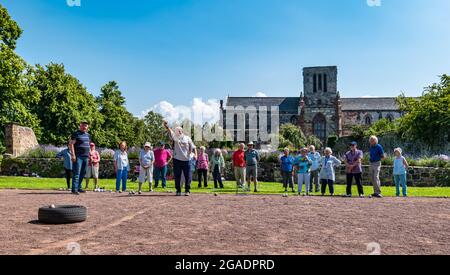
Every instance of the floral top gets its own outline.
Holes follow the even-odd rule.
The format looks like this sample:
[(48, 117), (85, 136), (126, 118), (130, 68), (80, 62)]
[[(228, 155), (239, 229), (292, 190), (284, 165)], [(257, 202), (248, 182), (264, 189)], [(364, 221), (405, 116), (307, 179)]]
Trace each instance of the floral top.
[(204, 154), (198, 154), (197, 163), (197, 169), (203, 169), (207, 170), (209, 166), (209, 158), (207, 153), (202, 153)]

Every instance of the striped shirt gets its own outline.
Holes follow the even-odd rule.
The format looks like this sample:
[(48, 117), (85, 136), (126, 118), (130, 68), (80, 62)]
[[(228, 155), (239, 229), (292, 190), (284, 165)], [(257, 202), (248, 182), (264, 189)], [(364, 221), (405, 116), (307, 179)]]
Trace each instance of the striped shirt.
[(75, 155), (78, 157), (89, 157), (90, 155), (90, 136), (87, 132), (83, 132), (79, 130), (72, 134), (71, 139), (73, 141), (75, 141), (74, 147), (75, 149)]

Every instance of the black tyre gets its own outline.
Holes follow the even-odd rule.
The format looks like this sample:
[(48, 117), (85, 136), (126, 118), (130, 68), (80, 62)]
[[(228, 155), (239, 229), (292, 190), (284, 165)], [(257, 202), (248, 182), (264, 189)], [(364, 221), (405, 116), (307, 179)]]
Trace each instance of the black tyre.
[(40, 208), (38, 214), (39, 223), (40, 222), (48, 224), (65, 224), (82, 222), (86, 220), (87, 216), (87, 211), (86, 207), (82, 206), (67, 205), (65, 206), (56, 206), (54, 209), (49, 206)]

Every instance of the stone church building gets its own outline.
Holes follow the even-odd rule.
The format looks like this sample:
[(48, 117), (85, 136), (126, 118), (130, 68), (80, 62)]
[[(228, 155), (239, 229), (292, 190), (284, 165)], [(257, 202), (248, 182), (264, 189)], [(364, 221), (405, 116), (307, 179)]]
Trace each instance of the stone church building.
[[(329, 135), (347, 136), (351, 134), (351, 128), (355, 125), (364, 125), (368, 126), (381, 119), (385, 118), (391, 120), (399, 118), (402, 114), (397, 105), (395, 97), (373, 98), (341, 98), (337, 87), (338, 71), (336, 66), (328, 66), (324, 67), (308, 67), (303, 69), (303, 90), (299, 97), (228, 97), (226, 103), (221, 100), (221, 125), (226, 129), (227, 114), (233, 116), (234, 129), (228, 129), (234, 136), (234, 141), (250, 141), (247, 139), (249, 130), (259, 131), (261, 120), (270, 128), (270, 119), (260, 119), (258, 110), (256, 117), (256, 122), (249, 123), (249, 116), (246, 111), (242, 113), (237, 112), (236, 108), (257, 108), (265, 107), (269, 110), (276, 105), (279, 109), (279, 125), (291, 123), (299, 126), (306, 135), (314, 135), (325, 141)], [(245, 140), (238, 133), (245, 130)], [(252, 129), (251, 125), (256, 125), (256, 129)]]

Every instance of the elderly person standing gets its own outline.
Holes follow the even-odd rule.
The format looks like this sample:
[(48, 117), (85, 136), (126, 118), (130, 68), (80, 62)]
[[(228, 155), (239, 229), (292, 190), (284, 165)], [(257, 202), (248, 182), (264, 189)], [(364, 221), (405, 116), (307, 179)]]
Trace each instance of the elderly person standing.
[(90, 135), (88, 134), (89, 124), (87, 121), (82, 121), (79, 127), (79, 130), (75, 132), (71, 135), (71, 139), (69, 143), (69, 149), (71, 154), (71, 158), (73, 165), (72, 193), (72, 194), (77, 195), (85, 192), (82, 188), (82, 183), (85, 176), (88, 164), (90, 152)]
[(357, 142), (352, 142), (350, 145), (350, 150), (345, 154), (346, 174), (347, 185), (346, 192), (347, 197), (352, 197), (352, 183), (354, 178), (358, 189), (358, 193), (360, 197), (364, 197), (364, 192), (362, 182), (362, 166), (363, 152), (357, 149)]
[(94, 178), (94, 184), (95, 186), (94, 191), (97, 191), (99, 188), (99, 171), (100, 155), (98, 151), (96, 150), (95, 145), (96, 144), (92, 143), (90, 145), (90, 154), (86, 176), (86, 183), (85, 190), (88, 190), (89, 186), (89, 182), (90, 178)]
[(143, 183), (147, 180), (149, 183), (149, 191), (153, 193), (152, 183), (153, 185), (153, 170), (155, 159), (154, 153), (152, 150), (150, 142), (146, 142), (144, 146), (144, 149), (140, 151), (139, 158), (140, 167), (139, 176), (139, 187), (138, 194), (142, 194), (142, 187)]
[(197, 158), (197, 150), (192, 140), (189, 136), (185, 135), (183, 130), (181, 127), (177, 127), (174, 131), (170, 129), (167, 122), (164, 122), (164, 126), (171, 138), (174, 144), (173, 168), (174, 170), (176, 192), (176, 196), (182, 196), (181, 187), (181, 178), (183, 174), (185, 181), (185, 196), (190, 196), (190, 191), (192, 178), (192, 174), (190, 164), (190, 156), (192, 152), (194, 155), (193, 157), (195, 161)]
[(290, 155), (290, 151), (289, 148), (285, 148), (284, 151), (284, 155), (280, 158), (281, 166), (281, 172), (283, 184), (284, 189), (285, 187), (285, 192), (289, 191), (288, 190), (288, 186), (291, 188), (292, 192), (295, 192), (294, 187), (294, 179), (293, 181), (294, 172), (293, 168), (295, 160), (293, 156)]
[(249, 142), (247, 146), (249, 148), (245, 151), (246, 171), (246, 175), (248, 183), (248, 191), (250, 191), (251, 183), (253, 178), (254, 186), (254, 193), (258, 192), (258, 178), (257, 180), (258, 172), (258, 163), (260, 159), (259, 153), (254, 148), (254, 144), (253, 142)]
[(199, 183), (198, 187), (201, 188), (202, 186), (202, 178), (204, 183), (204, 187), (207, 188), (208, 186), (208, 175), (209, 161), (209, 157), (204, 146), (201, 146), (199, 152), (196, 165), (196, 168), (198, 176), (198, 181)]
[(222, 173), (225, 169), (225, 162), (224, 158), (220, 149), (216, 149), (212, 158), (210, 163), (213, 176), (214, 184), (214, 188), (217, 189), (219, 184), (220, 188), (223, 189), (224, 187), (222, 180)]
[(165, 144), (164, 142), (160, 142), (158, 147), (154, 150), (154, 159), (155, 157), (154, 166), (154, 172), (155, 188), (157, 188), (160, 180), (162, 181), (162, 187), (165, 188), (167, 187), (166, 178), (168, 170), (168, 164), (172, 159), (172, 153), (168, 150), (165, 148)]
[[(319, 162), (321, 157), (320, 153), (316, 151), (316, 149), (314, 145), (309, 146), (309, 151), (308, 156), (312, 163), (310, 170), (310, 191), (318, 192), (320, 191), (319, 170), (320, 167)], [(314, 190), (313, 188), (314, 185)]]
[(239, 146), (238, 150), (233, 153), (232, 159), (235, 177), (237, 184), (238, 188), (243, 188), (246, 180), (246, 172), (245, 149), (245, 144), (241, 143)]
[(324, 151), (324, 155), (321, 159), (320, 161), (321, 169), (320, 173), (321, 185), (321, 190), (322, 196), (324, 196), (326, 192), (326, 188), (328, 184), (329, 187), (330, 195), (333, 196), (334, 194), (335, 171), (334, 167), (341, 165), (341, 161), (339, 160), (334, 156), (331, 154), (333, 153), (331, 148), (327, 147)]
[(298, 195), (302, 195), (302, 191), (303, 183), (305, 184), (305, 191), (306, 196), (309, 196), (310, 190), (309, 191), (310, 183), (310, 167), (312, 163), (308, 156), (308, 149), (303, 147), (300, 151), (300, 155), (296, 158), (294, 163), (297, 168), (298, 188)]
[[(120, 149), (115, 152), (114, 161), (114, 166), (116, 174), (116, 193), (120, 193), (125, 192), (127, 191), (127, 187), (128, 173), (130, 169), (129, 161), (128, 156), (128, 149), (127, 144), (124, 140), (119, 144), (119, 148)], [(120, 190), (120, 187), (122, 183), (122, 190)]]
[(380, 179), (381, 161), (385, 158), (385, 154), (382, 146), (378, 142), (378, 138), (375, 136), (371, 136), (369, 140), (370, 146), (370, 159), (369, 176), (373, 186), (374, 190), (373, 197), (382, 198), (381, 191), (381, 183)]

